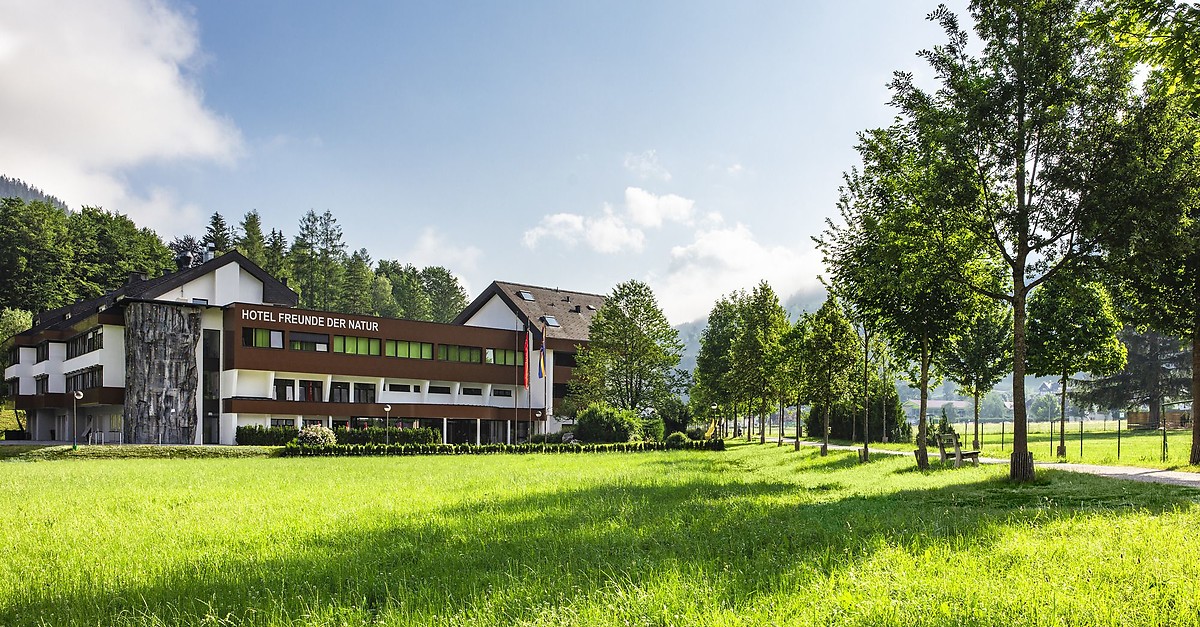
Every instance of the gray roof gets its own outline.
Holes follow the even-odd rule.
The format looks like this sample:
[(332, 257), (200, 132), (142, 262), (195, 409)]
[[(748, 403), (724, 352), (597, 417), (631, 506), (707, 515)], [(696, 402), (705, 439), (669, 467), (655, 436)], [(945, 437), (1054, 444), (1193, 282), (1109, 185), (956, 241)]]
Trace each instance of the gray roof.
[(263, 283), (263, 299), (265, 303), (295, 307), (298, 301), (298, 294), (270, 275), (237, 251), (230, 251), (213, 259), (182, 270), (143, 280), (134, 277), (124, 285), (97, 298), (79, 302), (35, 315), (33, 328), (18, 335), (26, 335), (50, 329), (66, 328), (82, 317), (86, 317), (112, 307), (122, 300), (139, 300), (152, 299), (228, 264), (236, 262), (244, 269)]
[[(601, 295), (508, 282), (494, 281), (454, 320), (454, 324), (463, 324), (496, 295), (523, 321), (536, 329), (539, 336), (547, 316), (555, 318), (560, 326), (546, 326), (546, 338), (573, 341), (588, 341), (590, 323), (597, 310), (604, 304), (606, 297)], [(528, 294), (532, 301), (522, 297), (521, 292)]]

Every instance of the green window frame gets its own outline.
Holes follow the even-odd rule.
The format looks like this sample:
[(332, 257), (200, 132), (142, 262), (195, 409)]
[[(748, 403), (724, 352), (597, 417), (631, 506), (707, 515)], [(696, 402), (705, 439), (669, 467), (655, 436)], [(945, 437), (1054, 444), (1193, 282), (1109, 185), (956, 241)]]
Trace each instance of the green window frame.
[(387, 340), (384, 343), (384, 355), (388, 357), (406, 358), (413, 359), (433, 359), (433, 343), (399, 340)]

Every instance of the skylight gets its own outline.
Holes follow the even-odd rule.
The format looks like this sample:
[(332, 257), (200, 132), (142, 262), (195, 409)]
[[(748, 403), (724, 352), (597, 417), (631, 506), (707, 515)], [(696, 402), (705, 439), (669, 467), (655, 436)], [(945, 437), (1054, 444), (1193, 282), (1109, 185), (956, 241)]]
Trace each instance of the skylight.
[(519, 297), (523, 300), (531, 302), (535, 300), (531, 292), (524, 290), (519, 290), (517, 293)]
[(560, 327), (560, 325), (556, 318), (557, 317), (546, 315), (544, 318), (546, 325), (552, 327)]

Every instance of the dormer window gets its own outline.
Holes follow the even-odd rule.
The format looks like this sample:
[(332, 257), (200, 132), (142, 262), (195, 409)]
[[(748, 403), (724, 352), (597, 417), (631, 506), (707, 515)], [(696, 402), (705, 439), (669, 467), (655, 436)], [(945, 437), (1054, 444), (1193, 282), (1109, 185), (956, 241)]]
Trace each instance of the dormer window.
[(520, 290), (516, 293), (521, 299), (527, 301), (532, 302), (535, 300), (533, 294), (526, 290)]

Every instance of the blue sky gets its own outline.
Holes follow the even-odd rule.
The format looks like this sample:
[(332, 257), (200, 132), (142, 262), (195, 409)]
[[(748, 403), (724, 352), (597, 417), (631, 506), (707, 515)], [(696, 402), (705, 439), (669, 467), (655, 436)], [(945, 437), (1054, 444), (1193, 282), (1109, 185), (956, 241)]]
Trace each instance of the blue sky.
[(0, 89), (0, 172), (21, 178), (77, 206), (89, 203), (125, 213), (164, 236), (200, 233), (213, 210), (235, 223), (250, 208), (291, 237), (302, 212), (332, 210), (351, 248), (366, 247), (374, 257), (450, 267), (474, 293), (495, 278), (599, 293), (630, 277), (648, 281), (674, 323), (703, 317), (718, 295), (768, 279), (783, 296), (814, 288), (821, 265), (810, 240), (834, 214), (841, 173), (855, 164), (854, 132), (891, 121), (886, 84), (894, 70), (926, 71), (914, 52), (943, 40), (936, 27), (923, 18), (937, 3), (911, 0), (844, 2), (556, 2), (489, 3), (401, 2), (170, 2), (111, 0), (70, 7), (1, 0), (7, 19), (0, 26), (0, 70), (9, 78)]

